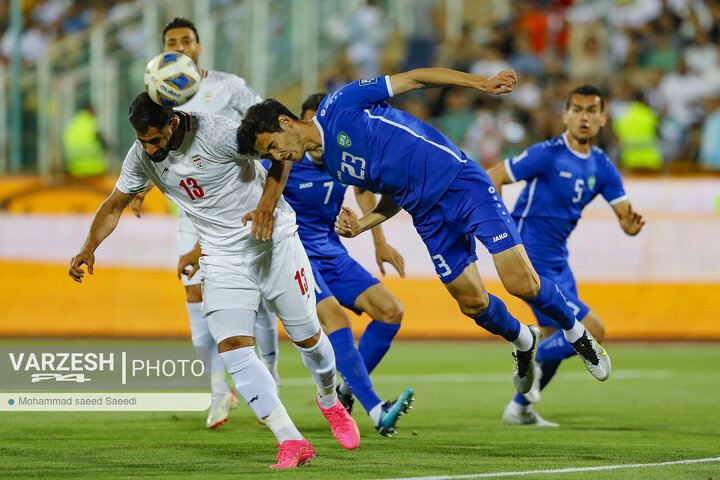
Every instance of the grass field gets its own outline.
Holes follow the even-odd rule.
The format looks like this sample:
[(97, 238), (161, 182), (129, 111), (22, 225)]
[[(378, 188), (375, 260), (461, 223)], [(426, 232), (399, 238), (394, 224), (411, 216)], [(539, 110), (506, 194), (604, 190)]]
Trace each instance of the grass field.
[[(512, 393), (510, 347), (498, 342), (397, 342), (373, 376), (379, 396), (390, 399), (408, 386), (416, 390), (415, 408), (400, 421), (399, 434), (392, 438), (379, 437), (358, 404), (354, 413), (362, 434), (360, 448), (346, 452), (332, 438), (326, 423), (314, 403), (314, 388), (291, 344), (281, 345), (281, 397), (300, 430), (315, 446), (318, 456), (312, 463), (293, 471), (269, 471), (277, 451), (270, 431), (257, 424), (249, 409), (241, 405), (231, 412), (230, 422), (214, 431), (204, 429), (205, 412), (129, 413), (36, 412), (0, 413), (0, 478), (266, 478), (341, 479), (451, 476), (553, 469), (655, 463), (720, 456), (720, 344), (608, 344), (615, 372), (606, 383), (593, 380), (577, 358), (566, 362), (536, 408), (546, 419), (561, 423), (558, 429), (504, 426), (499, 418)], [(601, 471), (535, 474), (521, 478), (650, 479), (681, 478), (720, 479), (720, 461), (704, 463), (643, 467)], [(81, 344), (101, 344), (106, 342), (82, 340)], [(29, 344), (21, 340), (10, 343)]]

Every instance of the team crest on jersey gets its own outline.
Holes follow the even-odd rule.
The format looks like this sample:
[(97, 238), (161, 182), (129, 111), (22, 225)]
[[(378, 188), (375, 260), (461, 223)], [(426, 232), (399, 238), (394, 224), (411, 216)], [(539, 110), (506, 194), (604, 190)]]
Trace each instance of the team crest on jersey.
[(594, 188), (596, 184), (596, 177), (593, 175), (588, 178), (588, 183), (587, 183), (589, 191), (590, 190), (594, 190)]
[(200, 156), (196, 156), (192, 158), (193, 163), (196, 169), (200, 171), (204, 171), (205, 170), (205, 166)]
[(344, 148), (349, 148), (352, 144), (350, 138), (346, 133), (341, 131), (338, 135), (337, 137), (337, 141), (338, 145)]
[(359, 82), (359, 86), (363, 86), (375, 84), (377, 83), (377, 78), (373, 78), (369, 79), (361, 79)]

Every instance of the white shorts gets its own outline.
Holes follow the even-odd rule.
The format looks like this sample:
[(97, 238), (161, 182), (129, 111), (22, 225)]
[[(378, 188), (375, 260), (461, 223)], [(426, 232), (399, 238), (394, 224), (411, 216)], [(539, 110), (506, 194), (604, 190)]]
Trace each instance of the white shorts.
[[(182, 211), (178, 216), (178, 243), (179, 257), (185, 254), (193, 249), (198, 241), (199, 237), (198, 233), (189, 217)], [(199, 270), (189, 281), (186, 275), (181, 275), (182, 284), (186, 287), (201, 284), (201, 275)]]
[(202, 311), (205, 316), (215, 311), (229, 309), (240, 309), (258, 311), (261, 295), (265, 300), (270, 311), (275, 312), (284, 325), (297, 325), (317, 321), (315, 298), (315, 283), (310, 263), (298, 235), (295, 233), (288, 237), (259, 251), (248, 251), (240, 255), (209, 255), (200, 257), (203, 301)]

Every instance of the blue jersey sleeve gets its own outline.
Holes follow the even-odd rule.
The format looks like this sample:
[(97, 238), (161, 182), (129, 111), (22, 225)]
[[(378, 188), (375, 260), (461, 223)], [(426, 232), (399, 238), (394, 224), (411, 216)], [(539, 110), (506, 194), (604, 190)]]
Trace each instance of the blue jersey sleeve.
[(606, 164), (603, 186), (601, 192), (600, 192), (605, 199), (610, 205), (614, 205), (625, 200), (627, 197), (625, 192), (620, 174), (617, 168), (609, 159), (605, 158)]
[(551, 150), (548, 146), (547, 142), (539, 144), (533, 145), (517, 156), (509, 158), (505, 160), (505, 168), (511, 180), (514, 182), (531, 179), (538, 176), (547, 170), (552, 160)]
[(380, 103), (393, 96), (389, 75), (370, 79), (362, 79), (348, 84), (339, 89), (336, 93), (330, 96), (329, 104), (335, 102), (345, 108), (365, 108)]

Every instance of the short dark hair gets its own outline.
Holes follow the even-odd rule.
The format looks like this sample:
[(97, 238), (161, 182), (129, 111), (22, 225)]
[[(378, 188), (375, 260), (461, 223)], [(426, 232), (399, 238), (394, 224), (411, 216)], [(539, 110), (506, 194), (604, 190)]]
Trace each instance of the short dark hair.
[(258, 135), (265, 133), (273, 133), (282, 131), (278, 119), (279, 115), (285, 115), (292, 119), (296, 120), (299, 118), (294, 114), (284, 105), (275, 99), (267, 99), (249, 108), (237, 132), (237, 141), (239, 153), (247, 155), (255, 153), (254, 148)]
[(601, 110), (604, 111), (604, 96), (602, 91), (597, 87), (589, 84), (585, 84), (577, 87), (571, 90), (567, 96), (566, 105), (566, 110), (569, 109), (571, 100), (574, 95), (581, 95), (585, 96), (594, 95), (599, 97), (601, 105)]
[(301, 106), (301, 118), (308, 110), (317, 111), (322, 100), (326, 97), (326, 93), (315, 93), (306, 98), (306, 99)]
[(198, 36), (197, 30), (193, 22), (187, 19), (180, 17), (176, 17), (167, 24), (164, 28), (162, 35), (162, 44), (164, 45), (165, 40), (165, 36), (168, 31), (172, 29), (181, 28), (188, 28), (192, 30), (196, 37), (196, 41), (200, 44), (199, 34)]
[(134, 129), (139, 132), (144, 133), (151, 127), (162, 128), (169, 124), (175, 114), (172, 107), (160, 105), (154, 102), (146, 91), (135, 97), (130, 106), (129, 111), (129, 120)]

